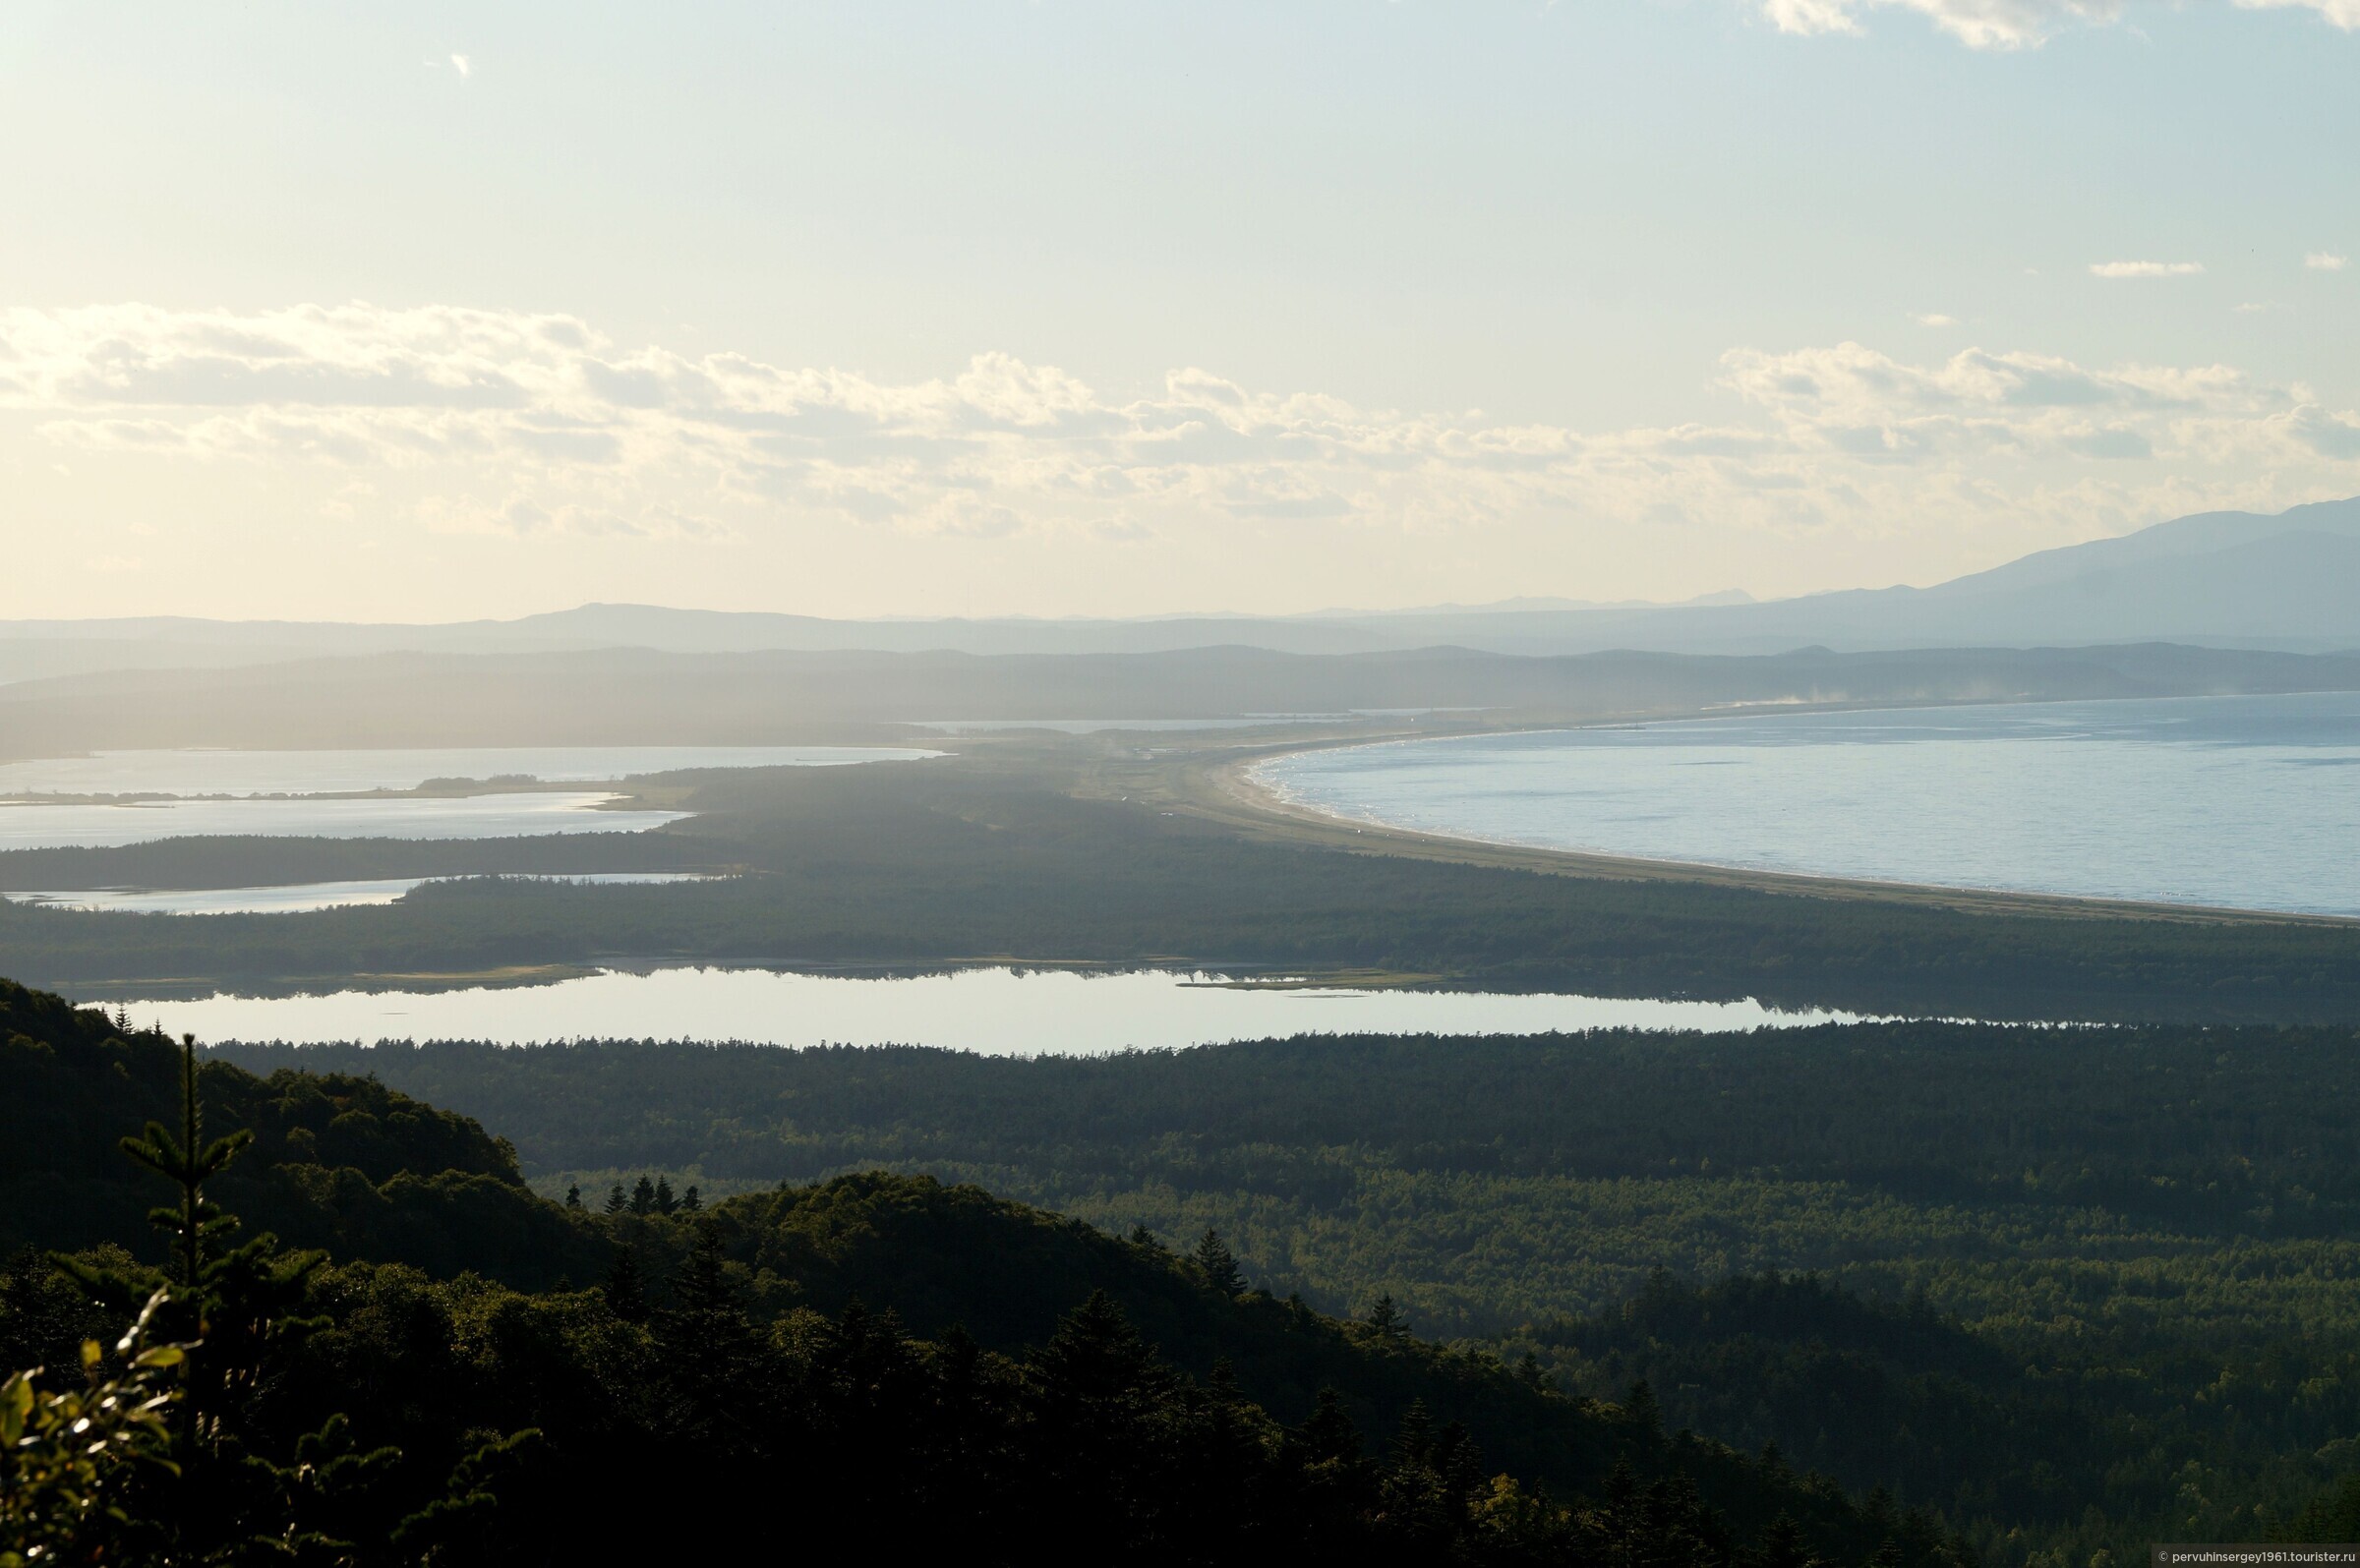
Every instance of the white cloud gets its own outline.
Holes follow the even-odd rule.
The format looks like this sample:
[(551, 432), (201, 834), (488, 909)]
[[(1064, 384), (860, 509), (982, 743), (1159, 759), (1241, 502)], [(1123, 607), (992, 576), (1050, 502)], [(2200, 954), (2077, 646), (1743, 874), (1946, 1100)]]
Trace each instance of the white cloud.
[[(1864, 30), (1860, 17), (1871, 9), (1904, 9), (1922, 16), (1941, 31), (1972, 48), (2005, 50), (2038, 46), (2069, 26), (2109, 25), (2120, 21), (2128, 8), (2123, 0), (1758, 0), (1764, 17), (1779, 30), (1798, 34), (1858, 34)], [(2346, 30), (2360, 29), (2360, 0), (2233, 0), (2240, 9), (2299, 8), (2315, 11), (2328, 22)]]
[(1939, 29), (1972, 48), (2013, 49), (2039, 45), (2063, 27), (2078, 23), (2109, 23), (2118, 19), (2124, 9), (2120, 0), (1761, 0), (1765, 16), (1780, 30), (1799, 34), (1861, 32), (1860, 15), (1869, 9), (1898, 7), (1922, 15)]
[(452, 53), (448, 58), (452, 67), (461, 78), (471, 77), (472, 72), (470, 58), (464, 54)]
[(2305, 256), (2304, 264), (2309, 269), (2329, 271), (2341, 271), (2348, 265), (2348, 258), (2343, 255), (2324, 252), (2315, 252)]
[(177, 465), (319, 476), (303, 517), (318, 528), (407, 526), (448, 536), (587, 544), (809, 539), (842, 530), (998, 551), (1025, 540), (1169, 542), (1227, 527), (1238, 537), (1317, 540), (1346, 552), (1374, 535), (1682, 527), (1935, 537), (1994, 519), (2079, 537), (2180, 510), (2360, 488), (2360, 415), (2225, 366), (2086, 366), (2053, 356), (1975, 347), (1923, 364), (1858, 344), (1729, 352), (1718, 371), (1725, 415), (1682, 425), (1592, 431), (1461, 414), (1365, 409), (1326, 393), (1262, 391), (1190, 367), (1134, 395), (1111, 395), (1056, 369), (987, 352), (948, 377), (886, 382), (836, 369), (776, 367), (737, 353), (620, 347), (568, 316), (355, 305), (249, 313), (166, 311), (138, 305), (0, 313), (0, 436), (108, 456), (108, 469), (170, 475)]
[(2088, 269), (2093, 276), (2109, 279), (2175, 277), (2202, 274), (2205, 270), (2202, 263), (2190, 261), (2167, 262), (2151, 261), (2117, 261), (2092, 263)]
[(1957, 319), (1949, 315), (1941, 313), (1913, 314), (1912, 319), (1924, 326), (1939, 328), (1959, 325)]
[(1844, 420), (1873, 417), (2005, 418), (2012, 430), (2042, 411), (2102, 408), (2134, 412), (2260, 413), (2283, 404), (2283, 394), (2257, 385), (2231, 367), (2089, 369), (2052, 356), (1969, 349), (1934, 367), (1912, 367), (1861, 345), (1851, 343), (1773, 355), (1744, 349), (1724, 356), (1727, 383), (1750, 401), (1792, 417)]
[(546, 505), (529, 494), (516, 494), (497, 502), (442, 495), (427, 496), (415, 509), (416, 520), (432, 533), (449, 535), (643, 539), (710, 539), (726, 537), (727, 530), (708, 521), (648, 504), (633, 513), (571, 500)]
[(2326, 21), (2346, 31), (2360, 29), (2360, 0), (2233, 0), (2238, 8), (2251, 10), (2273, 9), (2305, 9), (2315, 11)]

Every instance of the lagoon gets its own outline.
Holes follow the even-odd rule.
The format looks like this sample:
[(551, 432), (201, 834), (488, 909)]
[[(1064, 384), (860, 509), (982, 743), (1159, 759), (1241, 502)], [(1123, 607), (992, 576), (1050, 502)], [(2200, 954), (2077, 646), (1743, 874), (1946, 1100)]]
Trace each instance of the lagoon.
[(0, 795), (50, 794), (94, 795), (158, 794), (181, 796), (215, 795), (325, 794), (412, 789), (430, 780), (527, 778), (546, 784), (600, 783), (658, 773), (726, 768), (843, 765), (938, 756), (938, 752), (915, 748), (802, 746), (551, 746), (288, 750), (166, 749), (103, 751), (81, 757), (0, 761)]
[[(0, 896), (11, 901), (58, 909), (161, 914), (292, 913), (350, 906), (389, 904), (429, 882), (459, 880), (451, 877), (410, 877), (222, 889), (187, 890), (105, 889), (101, 890), (9, 892)], [(632, 885), (713, 880), (715, 874), (696, 872), (608, 872), (604, 873), (502, 873), (502, 880), (553, 881), (586, 885)]]
[(455, 840), (639, 831), (686, 818), (688, 812), (600, 809), (620, 798), (610, 791), (534, 791), (464, 796), (324, 796), (164, 798), (122, 804), (87, 802), (0, 802), (0, 850), (63, 847), (115, 847), (174, 837), (205, 836), (303, 837), (348, 839)]
[(742, 1041), (784, 1046), (912, 1044), (1006, 1055), (1096, 1054), (1130, 1047), (1165, 1048), (1303, 1033), (1421, 1033), (1508, 1035), (1596, 1028), (1734, 1030), (1848, 1020), (1846, 1014), (1777, 1012), (1752, 1002), (1712, 1003), (1316, 986), (1236, 985), (1210, 974), (1155, 971), (1101, 973), (987, 967), (911, 976), (881, 977), (678, 966), (642, 973), (613, 970), (544, 985), (260, 998), (218, 995), (197, 1000), (132, 1000), (126, 1004), (134, 1023), (196, 1033), (205, 1041), (293, 1042), (464, 1039), (512, 1044), (590, 1038)]
[(607, 789), (519, 790), (459, 796), (369, 795), (365, 791), (409, 790), (436, 780), (530, 780), (545, 784), (591, 783), (692, 770), (854, 765), (940, 756), (920, 748), (792, 746), (602, 746), (574, 747), (383, 749), (303, 751), (140, 750), (0, 764), (0, 850), (69, 847), (115, 847), (174, 837), (236, 836), (453, 840), (643, 831), (683, 819), (687, 812), (610, 808), (619, 797)]

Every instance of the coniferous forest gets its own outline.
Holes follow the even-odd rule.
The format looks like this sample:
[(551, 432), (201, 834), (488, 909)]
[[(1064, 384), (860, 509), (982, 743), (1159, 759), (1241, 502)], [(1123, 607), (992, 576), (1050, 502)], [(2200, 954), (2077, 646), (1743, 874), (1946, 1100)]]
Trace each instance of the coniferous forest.
[(859, 1175), (708, 1200), (664, 1179), (549, 1200), (524, 1186), (510, 1144), (368, 1078), (282, 1069), (266, 1076), (11, 986), (0, 994), (8, 1211), (21, 1248), (0, 1278), (0, 1349), (16, 1371), (0, 1404), (10, 1436), (0, 1513), (22, 1562), (441, 1562), (694, 1560), (758, 1538), (856, 1518), (879, 1547), (952, 1541), (980, 1561), (1546, 1561), (1959, 1563), (1974, 1553), (1938, 1514), (1681, 1429), (1642, 1378), (1613, 1401), (1568, 1394), (1535, 1364), (1417, 1338), (1387, 1309), (1346, 1319), (1256, 1286), (1215, 1229), (1178, 1246), (1142, 1228), (1124, 1237), (924, 1176)]
[(511, 1562), (660, 1559), (850, 1513), (880, 1542), (956, 1539), (982, 1560), (1253, 1560), (2074, 1565), (2155, 1539), (2319, 1539), (2348, 1517), (2360, 1396), (2349, 1304), (2349, 1038), (2336, 1031), (1858, 1026), (1741, 1036), (1600, 1035), (1515, 1040), (1313, 1039), (1092, 1059), (987, 1059), (947, 1052), (590, 1045), (198, 1049), (13, 985), (0, 992), (0, 1349), (11, 1368), (7, 1528), (59, 1561)]

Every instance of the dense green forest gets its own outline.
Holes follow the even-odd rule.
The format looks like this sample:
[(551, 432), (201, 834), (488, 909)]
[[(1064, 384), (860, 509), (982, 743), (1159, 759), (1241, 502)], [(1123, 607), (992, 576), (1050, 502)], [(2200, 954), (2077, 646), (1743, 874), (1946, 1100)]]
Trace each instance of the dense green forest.
[[(1474, 1564), (1612, 1560), (1800, 1568), (1812, 1561), (1957, 1568), (1973, 1551), (1934, 1514), (1666, 1425), (1644, 1382), (1606, 1402), (1557, 1389), (1537, 1364), (1421, 1340), (1382, 1311), (1348, 1321), (1257, 1287), (1210, 1231), (1184, 1252), (1143, 1232), (1123, 1238), (968, 1187), (876, 1172), (703, 1202), (648, 1181), (642, 1196), (559, 1204), (519, 1186), (512, 1149), (468, 1121), (362, 1079), (283, 1069), (264, 1077), (0, 981), (0, 1093), (19, 1252), (0, 1272), (0, 1365), (18, 1369), (0, 1400), (0, 1549), (30, 1561), (502, 1564), (691, 1558), (783, 1527), (857, 1529), (873, 1550), (953, 1540), (979, 1562), (1324, 1560)], [(397, 1232), (334, 1228), (347, 1194), (451, 1181), (490, 1184), (503, 1204), (411, 1204)], [(239, 1194), (276, 1203), (276, 1217), (332, 1238), (328, 1251), (300, 1251), (224, 1212)], [(162, 1200), (153, 1237), (116, 1202), (108, 1155)]]
[[(518, 1284), (544, 1284), (569, 1272), (580, 1278), (601, 1266), (605, 1251), (577, 1235), (522, 1185), (513, 1149), (469, 1121), (391, 1091), (374, 1078), (287, 1071), (261, 1079), (232, 1070), (208, 1069), (206, 1090), (212, 1114), (255, 1134), (255, 1155), (219, 1179), (219, 1199), (294, 1244), (415, 1263), (441, 1271), (496, 1270)], [(99, 1015), (0, 980), (0, 1253), (30, 1245), (70, 1249), (138, 1240), (156, 1198), (151, 1183), (122, 1159), (102, 1130), (136, 1131), (147, 1120), (165, 1120), (178, 1092), (169, 1070), (176, 1049), (154, 1034), (119, 1032)]]
[[(739, 870), (731, 880), (660, 886), (589, 887), (487, 878), (432, 885), (389, 906), (193, 919), (0, 905), (0, 965), (89, 996), (147, 994), (154, 984), (227, 979), (249, 987), (361, 975), (465, 974), (507, 966), (664, 961), (922, 964), (996, 957), (1045, 962), (1175, 962), (1259, 971), (1383, 970), (1495, 987), (1764, 1001), (1887, 1015), (2330, 1022), (2360, 1014), (2360, 926), (2261, 920), (2219, 922), (1960, 910), (1867, 898), (1803, 896), (1699, 883), (1575, 877), (1257, 841), (1227, 826), (1122, 797), (1121, 762), (1087, 748), (982, 748), (974, 755), (872, 769), (734, 770), (670, 778), (664, 790), (698, 816), (659, 832), (618, 837), (616, 867)], [(0, 888), (205, 885), (580, 867), (580, 845), (490, 841), (469, 845), (284, 840), (168, 842), (136, 847), (0, 853)]]
[[(195, 1074), (209, 1126), (252, 1135), (206, 1195), (280, 1239), (234, 1274), (289, 1326), (238, 1339), (238, 1449), (288, 1471), (340, 1454), (351, 1481), (333, 1495), (228, 1484), (206, 1529), (241, 1529), (287, 1508), (352, 1561), (550, 1561), (624, 1541), (635, 1551), (746, 1527), (726, 1499), (794, 1478), (886, 1519), (953, 1518), (985, 1541), (1121, 1542), (1147, 1560), (1195, 1561), (1279, 1550), (1410, 1561), (1868, 1562), (2078, 1568), (2157, 1539), (2319, 1539), (2346, 1515), (2360, 1456), (2360, 1267), (2351, 1114), (2360, 1083), (2349, 1030), (1869, 1024), (1714, 1036), (1623, 1033), (1519, 1039), (1307, 1038), (1099, 1058), (992, 1059), (952, 1052), (666, 1045), (217, 1047)], [(112, 1147), (141, 1119), (171, 1123), (180, 1052), (53, 997), (0, 985), (0, 1212), (17, 1254), (0, 1274), (0, 1349), (11, 1365), (71, 1365), (75, 1341), (118, 1334), (168, 1257), (140, 1215), (160, 1185)], [(685, 1520), (601, 1500), (694, 1493), (719, 1499)]]
[(358, 1072), (502, 1128), (545, 1191), (660, 1172), (713, 1193), (883, 1167), (970, 1182), (1125, 1233), (1138, 1226), (1176, 1242), (1216, 1227), (1255, 1279), (1332, 1312), (1367, 1315), (1381, 1299), (1415, 1331), (1535, 1366), (1572, 1392), (1607, 1399), (1645, 1377), (1673, 1423), (1942, 1509), (1995, 1558), (2134, 1549), (2143, 1539), (2249, 1539), (2289, 1525), (2322, 1486), (2360, 1459), (2360, 1162), (2354, 1161), (2360, 1068), (2349, 1029), (1999, 1027), (1920, 1022), (1689, 1036), (1626, 1032), (1526, 1039), (1304, 1038), (1157, 1053), (1024, 1060), (914, 1049), (805, 1051), (630, 1042), (554, 1046), (222, 1047), (247, 1066)]

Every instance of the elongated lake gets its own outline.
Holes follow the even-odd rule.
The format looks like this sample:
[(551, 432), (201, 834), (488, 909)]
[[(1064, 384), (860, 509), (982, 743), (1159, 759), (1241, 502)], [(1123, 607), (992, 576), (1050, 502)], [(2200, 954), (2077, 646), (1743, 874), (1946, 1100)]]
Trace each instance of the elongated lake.
[(1777, 715), (1397, 743), (1298, 753), (1262, 765), (1260, 780), (1295, 802), (1350, 819), (1480, 840), (1794, 873), (2283, 911), (2360, 916), (2360, 692)]
[(1232, 985), (1210, 975), (1156, 971), (1108, 973), (982, 968), (906, 977), (869, 977), (681, 966), (641, 973), (611, 971), (546, 985), (421, 992), (343, 992), (316, 996), (130, 1001), (131, 1018), (208, 1040), (282, 1041), (472, 1039), (510, 1044), (582, 1038), (733, 1040), (787, 1045), (910, 1043), (1000, 1054), (1090, 1054), (1131, 1047), (1163, 1048), (1311, 1032), (1510, 1034), (1616, 1027), (1728, 1030), (1838, 1020), (1848, 1015), (1775, 1012), (1756, 1004), (1648, 1001), (1568, 996)]
[(684, 812), (612, 809), (613, 791), (590, 789), (530, 790), (444, 796), (354, 796), (359, 791), (413, 789), (430, 781), (525, 779), (545, 784), (588, 783), (663, 773), (725, 768), (837, 766), (939, 756), (921, 748), (610, 746), (287, 751), (149, 750), (0, 763), (0, 850), (131, 844), (164, 838), (211, 835), (439, 840), (633, 832), (682, 819)]
[[(65, 909), (134, 913), (206, 914), (246, 913), (294, 913), (340, 907), (391, 904), (422, 885), (453, 878), (410, 877), (204, 890), (73, 890), (0, 893), (9, 901)], [(707, 874), (690, 872), (505, 873), (507, 880), (561, 882), (589, 886), (650, 885), (714, 879)]]
[(172, 796), (316, 794), (413, 788), (430, 780), (527, 777), (545, 784), (603, 782), (655, 773), (723, 768), (842, 765), (937, 755), (923, 749), (810, 746), (559, 746), (285, 750), (169, 749), (103, 751), (81, 757), (0, 762), (0, 794), (159, 794)]
[(0, 849), (119, 846), (175, 837), (234, 836), (444, 840), (632, 832), (683, 819), (686, 812), (606, 808), (619, 797), (608, 791), (558, 790), (452, 796), (284, 797), (161, 799), (123, 805), (86, 802), (0, 803)]

